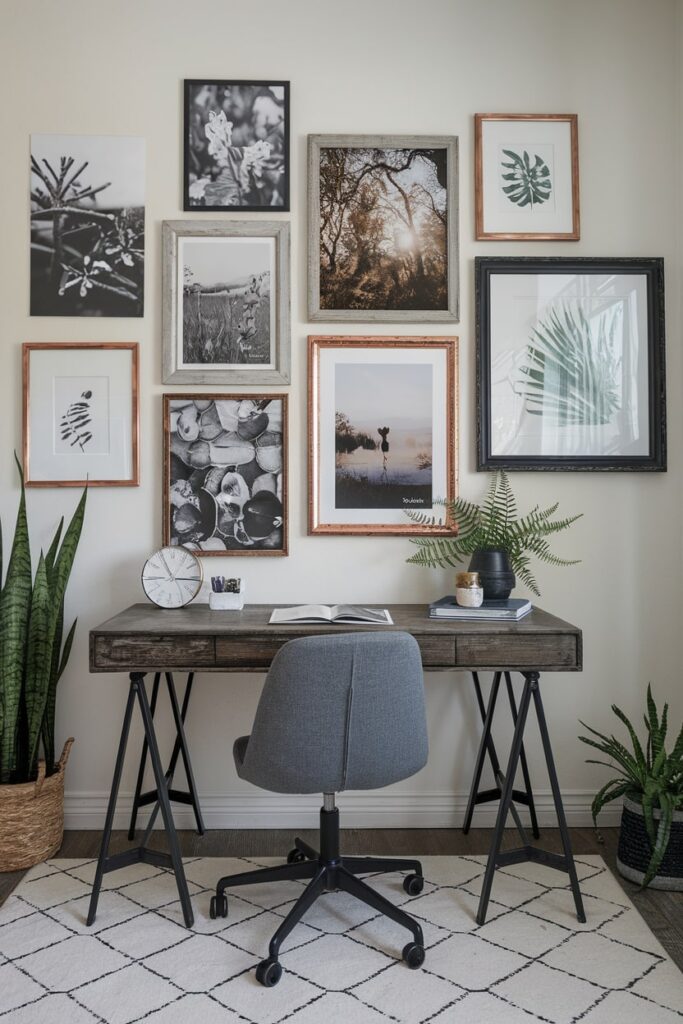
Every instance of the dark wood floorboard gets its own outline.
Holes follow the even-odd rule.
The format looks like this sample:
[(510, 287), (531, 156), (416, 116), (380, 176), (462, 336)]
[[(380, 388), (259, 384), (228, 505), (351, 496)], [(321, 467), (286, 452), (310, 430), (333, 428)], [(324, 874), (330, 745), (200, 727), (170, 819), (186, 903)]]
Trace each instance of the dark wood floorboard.
[[(683, 971), (683, 893), (671, 893), (649, 889), (643, 891), (617, 874), (615, 867), (618, 832), (617, 828), (601, 830), (603, 842), (599, 843), (594, 830), (588, 827), (570, 829), (574, 854), (598, 854), (603, 857), (624, 890), (674, 961)], [(491, 840), (491, 829), (472, 829), (467, 837), (455, 829), (347, 829), (342, 831), (342, 849), (349, 854), (365, 853), (388, 856), (486, 854)], [(179, 832), (183, 856), (285, 856), (292, 844), (292, 830), (252, 830), (210, 830), (202, 838), (190, 831)], [(100, 839), (99, 831), (66, 831), (59, 856), (68, 858), (97, 857)], [(24, 871), (0, 874), (0, 906), (23, 877)], [(542, 844), (548, 850), (562, 852), (558, 829), (543, 829)], [(111, 852), (126, 849), (129, 845), (125, 831), (115, 831), (112, 837)], [(300, 829), (297, 834), (312, 845), (317, 844), (317, 831)], [(164, 849), (164, 832), (154, 831), (150, 846)], [(515, 830), (511, 829), (505, 833), (505, 846), (515, 846), (519, 842)]]

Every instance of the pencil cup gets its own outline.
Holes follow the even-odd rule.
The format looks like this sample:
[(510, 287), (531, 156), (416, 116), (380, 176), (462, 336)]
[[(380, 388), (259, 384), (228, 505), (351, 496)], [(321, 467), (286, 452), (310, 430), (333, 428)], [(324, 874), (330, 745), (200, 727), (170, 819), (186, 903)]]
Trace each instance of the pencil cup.
[(210, 592), (209, 597), (209, 606), (212, 611), (222, 610), (240, 610), (244, 608), (245, 600), (245, 585), (242, 580), (239, 593), (225, 592)]

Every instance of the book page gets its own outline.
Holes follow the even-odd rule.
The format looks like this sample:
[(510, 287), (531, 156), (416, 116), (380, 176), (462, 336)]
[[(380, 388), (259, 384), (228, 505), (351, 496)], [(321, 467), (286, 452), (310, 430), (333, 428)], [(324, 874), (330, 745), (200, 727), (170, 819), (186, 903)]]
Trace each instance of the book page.
[(373, 609), (361, 606), (343, 605), (332, 606), (331, 610), (333, 619), (356, 619), (360, 621), (374, 623), (387, 623), (388, 619), (387, 614), (383, 609)]
[(289, 608), (274, 609), (271, 615), (270, 622), (274, 623), (292, 622), (314, 619), (312, 620), (332, 621), (332, 609), (323, 605), (303, 605)]

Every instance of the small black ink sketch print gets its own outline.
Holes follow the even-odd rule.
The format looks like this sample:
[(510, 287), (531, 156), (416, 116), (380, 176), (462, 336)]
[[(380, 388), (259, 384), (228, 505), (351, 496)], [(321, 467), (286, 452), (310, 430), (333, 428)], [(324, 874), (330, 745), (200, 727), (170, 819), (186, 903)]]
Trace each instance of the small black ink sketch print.
[(92, 396), (92, 390), (86, 390), (81, 393), (80, 399), (71, 403), (61, 419), (60, 426), (61, 440), (69, 444), (70, 448), (77, 448), (84, 452), (88, 443), (92, 440), (93, 435), (90, 429), (92, 422), (90, 403)]
[(30, 312), (33, 316), (88, 316), (141, 317), (144, 311), (144, 140), (140, 138), (110, 136), (32, 135), (30, 162), (31, 283)]
[(185, 80), (185, 126), (184, 210), (202, 209), (256, 211), (270, 208), (282, 211), (289, 211), (289, 83), (266, 81), (225, 81)]

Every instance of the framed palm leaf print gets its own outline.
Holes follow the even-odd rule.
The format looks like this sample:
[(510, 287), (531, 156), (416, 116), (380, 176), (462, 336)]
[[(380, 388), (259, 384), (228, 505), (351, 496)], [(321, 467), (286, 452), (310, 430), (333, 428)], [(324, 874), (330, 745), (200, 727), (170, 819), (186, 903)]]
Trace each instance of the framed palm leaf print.
[(488, 470), (666, 470), (664, 267), (662, 258), (515, 258), (479, 258), (475, 259), (477, 350), (478, 468)]

